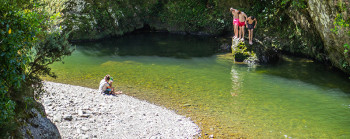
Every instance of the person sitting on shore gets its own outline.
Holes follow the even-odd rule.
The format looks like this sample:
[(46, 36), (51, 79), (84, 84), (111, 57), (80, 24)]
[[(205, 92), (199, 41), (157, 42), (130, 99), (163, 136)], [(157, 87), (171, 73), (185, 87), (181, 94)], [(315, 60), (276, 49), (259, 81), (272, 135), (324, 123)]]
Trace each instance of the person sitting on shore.
[(256, 28), (257, 22), (256, 18), (253, 16), (251, 16), (247, 18), (246, 22), (246, 26), (248, 29), (249, 34), (248, 36), (249, 40), (249, 44), (252, 45), (253, 43), (252, 39), (253, 37), (253, 29)]
[(123, 92), (119, 91), (115, 93), (114, 91), (114, 87), (112, 87), (113, 80), (114, 79), (109, 76), (111, 75), (106, 75), (100, 82), (99, 91), (100, 93), (109, 94), (120, 94)]
[(102, 93), (109, 94), (111, 90), (112, 89), (108, 88), (109, 86), (108, 82), (110, 78), (110, 75), (106, 75), (100, 82), (99, 88), (99, 92)]

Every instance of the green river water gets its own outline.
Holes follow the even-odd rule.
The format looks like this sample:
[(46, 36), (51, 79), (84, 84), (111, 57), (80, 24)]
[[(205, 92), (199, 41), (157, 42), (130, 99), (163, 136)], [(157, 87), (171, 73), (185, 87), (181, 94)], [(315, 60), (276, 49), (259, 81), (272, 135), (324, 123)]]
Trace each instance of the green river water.
[(64, 64), (56, 63), (51, 66), (52, 70), (58, 75), (57, 79), (44, 77), (45, 80), (89, 87), (97, 89), (100, 81), (106, 74), (110, 74), (114, 79), (114, 86), (116, 86), (126, 94), (166, 107), (175, 111), (179, 114), (190, 117), (202, 130), (202, 137), (206, 138), (210, 135), (220, 138), (339, 138), (350, 138), (350, 80), (344, 75), (330, 70), (322, 65), (307, 59), (285, 57), (282, 61), (274, 65), (249, 66), (244, 64), (234, 63), (230, 54), (216, 53), (219, 44), (215, 38), (190, 36), (161, 33), (146, 33), (129, 35), (116, 39), (105, 40), (100, 42), (82, 43), (76, 44), (76, 50), (72, 55), (64, 59)]

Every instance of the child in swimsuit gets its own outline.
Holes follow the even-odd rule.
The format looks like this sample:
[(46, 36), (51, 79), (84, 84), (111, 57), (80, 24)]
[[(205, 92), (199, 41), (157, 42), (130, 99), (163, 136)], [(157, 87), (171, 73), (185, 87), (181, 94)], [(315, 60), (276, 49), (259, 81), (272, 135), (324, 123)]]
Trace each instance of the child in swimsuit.
[(107, 82), (109, 86), (108, 85), (107, 89), (109, 93), (109, 94), (113, 94), (114, 92), (114, 87), (112, 87), (113, 79), (112, 81), (111, 79)]
[(233, 21), (234, 35), (233, 39), (239, 38), (238, 37), (238, 26), (239, 22), (238, 15), (238, 10), (231, 8), (230, 9), (231, 14), (232, 12), (233, 17)]
[(115, 95), (123, 93), (121, 92), (123, 91), (119, 91), (115, 92), (115, 87), (112, 87), (113, 80), (112, 76), (108, 82), (108, 85), (110, 85), (106, 88), (110, 89), (109, 92), (110, 90), (109, 94), (114, 94)]
[(239, 34), (239, 39), (242, 41), (244, 41), (244, 27), (247, 17), (247, 15), (243, 12), (239, 11), (238, 15), (239, 13), (239, 29), (240, 27)]
[(249, 44), (253, 45), (251, 44), (253, 44), (252, 40), (253, 34), (253, 29), (256, 28), (257, 22), (256, 18), (254, 16), (250, 16), (249, 18), (248, 16), (247, 22), (246, 20), (247, 24), (246, 27), (248, 28), (249, 36), (248, 35), (249, 40)]

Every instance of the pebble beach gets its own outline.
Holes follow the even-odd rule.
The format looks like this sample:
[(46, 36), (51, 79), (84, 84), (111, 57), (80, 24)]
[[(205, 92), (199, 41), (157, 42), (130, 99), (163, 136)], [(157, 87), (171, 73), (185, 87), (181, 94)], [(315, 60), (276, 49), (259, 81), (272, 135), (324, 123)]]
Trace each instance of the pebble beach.
[(190, 118), (176, 114), (176, 113), (163, 107), (152, 104), (146, 101), (140, 100), (124, 94), (116, 95), (106, 95), (99, 93), (97, 89), (92, 89), (83, 87), (45, 81), (44, 84), (45, 93), (41, 94), (40, 102), (44, 105), (47, 116), (57, 127), (60, 133), (62, 138), (102, 138), (106, 139), (111, 138), (150, 138), (154, 139), (159, 138), (193, 138), (200, 137), (200, 129)]

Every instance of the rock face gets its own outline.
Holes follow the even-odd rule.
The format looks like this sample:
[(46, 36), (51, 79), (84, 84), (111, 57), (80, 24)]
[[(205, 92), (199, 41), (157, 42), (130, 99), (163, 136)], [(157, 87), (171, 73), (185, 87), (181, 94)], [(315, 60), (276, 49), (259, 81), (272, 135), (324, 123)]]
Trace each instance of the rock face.
[(291, 42), (291, 40), (287, 40), (287, 44), (287, 45), (281, 48), (284, 49), (284, 50), (294, 54), (300, 54), (308, 56), (316, 59), (320, 61), (327, 61), (327, 55), (325, 54), (323, 41), (322, 40), (309, 13), (306, 9), (298, 9), (289, 7), (286, 11), (286, 13), (289, 17), (292, 22), (293, 22), (293, 26), (295, 26), (299, 27), (302, 31), (296, 32), (295, 33), (297, 37), (291, 38), (301, 41), (301, 43), (292, 44), (288, 42)]
[(241, 41), (234, 39), (232, 39), (232, 45), (231, 47), (232, 53), (236, 62), (243, 62), (249, 64), (267, 64), (276, 63), (280, 58), (279, 50), (274, 47), (266, 47), (269, 46), (269, 45), (256, 39), (253, 41), (257, 42), (253, 45), (242, 43)]
[(33, 118), (29, 118), (25, 123), (28, 123), (21, 128), (22, 136), (25, 138), (32, 138), (55, 139), (60, 139), (61, 137), (59, 132), (56, 126), (48, 119), (40, 114), (40, 112), (34, 108), (32, 108), (30, 112), (34, 117)]
[(251, 45), (249, 46), (254, 48), (250, 48), (256, 53), (256, 56), (260, 64), (270, 64), (275, 63), (280, 60), (281, 56), (280, 57), (280, 52), (277, 48), (273, 47), (268, 47), (271, 45), (266, 44), (266, 41), (260, 42), (262, 41), (256, 40), (254, 41), (256, 42), (253, 46)]
[(129, 96), (123, 94), (117, 96), (105, 95), (98, 93), (98, 90), (81, 87), (50, 82), (44, 82), (44, 89), (48, 92), (41, 96), (41, 100), (45, 107), (48, 118), (56, 124), (61, 134), (62, 138), (145, 138), (192, 138), (200, 135), (200, 128), (188, 118), (178, 115), (174, 112), (166, 109), (162, 107), (151, 104), (145, 101), (141, 101)]
[(307, 0), (307, 7), (304, 9), (298, 10), (291, 8), (288, 9), (287, 13), (291, 20), (303, 30), (302, 34), (301, 32), (302, 39), (305, 39), (309, 48), (305, 53), (310, 56), (318, 60), (323, 61), (329, 61), (336, 67), (344, 71), (345, 72), (350, 73), (350, 66), (349, 68), (350, 58), (349, 53), (344, 53), (344, 44), (349, 44), (350, 37), (348, 34), (350, 30), (349, 27), (344, 27), (337, 32), (336, 33), (331, 30), (335, 28), (335, 19), (340, 12), (343, 16), (343, 19), (349, 20), (348, 14), (350, 11), (350, 9), (348, 8), (343, 11), (339, 10), (338, 3), (342, 2), (346, 8), (350, 6), (349, 1), (345, 0), (334, 1), (330, 0), (325, 0), (321, 1), (317, 0)]
[(350, 12), (349, 5), (350, 7), (349, 1), (345, 0), (336, 1), (328, 0), (323, 1), (315, 0), (308, 0), (308, 11), (313, 22), (322, 39), (324, 46), (325, 51), (332, 64), (341, 69), (349, 73), (350, 73), (350, 69), (344, 69), (343, 65), (346, 61), (349, 65), (350, 61), (349, 53), (344, 54), (344, 43), (350, 43), (350, 36), (346, 33), (350, 31), (348, 26), (337, 33), (333, 33), (331, 30), (334, 28), (334, 21), (337, 15), (337, 3), (341, 1), (347, 5), (346, 7), (348, 7), (346, 11), (343, 11), (344, 18), (349, 20), (349, 17), (345, 16)]

